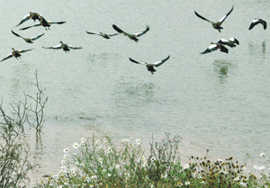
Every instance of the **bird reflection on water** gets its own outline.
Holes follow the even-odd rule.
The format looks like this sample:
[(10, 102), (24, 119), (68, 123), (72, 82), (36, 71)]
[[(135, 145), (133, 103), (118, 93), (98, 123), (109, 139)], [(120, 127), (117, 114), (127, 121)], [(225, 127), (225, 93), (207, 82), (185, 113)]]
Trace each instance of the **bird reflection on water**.
[(248, 45), (249, 54), (253, 56), (259, 56), (264, 57), (264, 56), (266, 53), (266, 42), (265, 40), (260, 43), (258, 43), (250, 42)]
[(120, 105), (121, 106), (123, 105), (142, 106), (150, 103), (157, 102), (157, 100), (155, 97), (155, 92), (156, 88), (154, 83), (150, 82), (146, 83), (134, 83), (126, 82), (122, 82), (118, 84), (117, 85), (117, 86), (113, 95), (114, 95), (116, 105)]
[(214, 72), (216, 72), (217, 73), (221, 83), (224, 83), (229, 74), (230, 68), (231, 70), (231, 65), (232, 65), (229, 61), (225, 60), (216, 60), (213, 62), (214, 68)]

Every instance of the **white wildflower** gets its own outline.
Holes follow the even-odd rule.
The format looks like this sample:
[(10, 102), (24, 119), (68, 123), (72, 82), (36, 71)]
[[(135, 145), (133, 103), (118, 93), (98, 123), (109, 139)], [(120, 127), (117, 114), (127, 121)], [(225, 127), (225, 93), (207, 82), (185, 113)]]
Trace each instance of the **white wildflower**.
[(187, 181), (185, 183), (186, 186), (190, 185), (190, 183), (191, 182)]
[(136, 139), (135, 142), (137, 146), (141, 145), (141, 140), (140, 139)]
[(64, 148), (63, 152), (66, 154), (71, 150), (67, 147), (68, 148)]
[(81, 144), (85, 144), (87, 140), (85, 137), (81, 137), (80, 142)]
[(247, 187), (247, 183), (241, 182), (240, 181), (240, 185), (244, 187)]
[(116, 164), (115, 167), (115, 169), (120, 169), (120, 165), (118, 164)]
[(91, 178), (87, 176), (85, 180), (86, 180), (87, 183), (90, 183), (91, 182)]
[(188, 169), (190, 167), (188, 163), (187, 163), (183, 165), (183, 169)]
[(90, 177), (92, 178), (90, 179), (96, 180), (97, 178), (97, 176), (95, 175)]
[(265, 157), (266, 156), (265, 153), (263, 153), (263, 152), (258, 155), (261, 157)]
[(79, 145), (76, 141), (73, 145), (74, 150), (75, 149), (78, 149), (79, 147)]
[(105, 151), (106, 154), (109, 154), (113, 152), (112, 148), (110, 147), (108, 147)]
[(71, 168), (70, 172), (72, 172), (70, 173), (75, 175), (77, 171), (76, 168)]

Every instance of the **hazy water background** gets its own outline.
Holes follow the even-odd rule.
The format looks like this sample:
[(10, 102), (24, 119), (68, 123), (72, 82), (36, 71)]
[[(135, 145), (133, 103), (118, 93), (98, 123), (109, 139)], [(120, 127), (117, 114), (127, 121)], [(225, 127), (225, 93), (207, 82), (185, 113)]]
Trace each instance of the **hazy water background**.
[[(147, 144), (153, 133), (158, 138), (163, 136), (165, 132), (182, 135), (184, 156), (203, 152), (208, 148), (213, 156), (219, 158), (232, 155), (243, 161), (247, 161), (247, 153), (252, 157), (248, 159), (254, 162), (261, 151), (269, 155), (270, 92), (269, 30), (264, 31), (260, 26), (252, 31), (247, 29), (251, 20), (256, 17), (268, 20), (270, 16), (267, 11), (270, 5), (268, 0), (240, 0), (236, 1), (210, 0), (201, 1), (193, 0), (186, 1), (176, 0), (159, 1), (143, 0), (86, 1), (64, 0), (60, 1), (48, 0), (28, 0), (26, 1), (0, 1), (1, 12), (0, 49), (1, 58), (8, 55), (12, 47), (20, 49), (34, 47), (35, 51), (24, 54), (20, 62), (11, 59), (0, 65), (0, 82), (1, 98), (5, 104), (22, 97), (23, 92), (31, 93), (33, 89), (34, 71), (38, 71), (40, 82), (45, 89), (50, 101), (47, 106), (47, 120), (43, 138), (44, 147), (40, 156), (42, 173), (54, 173), (59, 168), (64, 148), (83, 137), (95, 132), (108, 134), (115, 140), (125, 138), (140, 138)], [(32, 46), (13, 36), (10, 32), (23, 16), (31, 10), (39, 12), (51, 21), (67, 21), (65, 25), (51, 27), (50, 31)], [(85, 34), (85, 30), (94, 31), (112, 32), (111, 24), (117, 24), (128, 31), (140, 31), (148, 24), (152, 30), (136, 43), (121, 36), (108, 40)], [(199, 54), (213, 41), (232, 36), (236, 37), (240, 40), (241, 46), (230, 50), (230, 54), (213, 53), (203, 56)], [(220, 19), (233, 5), (235, 9), (224, 25), (224, 30), (221, 34), (212, 29), (210, 25), (194, 16), (193, 9), (210, 19)], [(129, 62), (128, 57), (149, 61), (156, 61), (169, 55), (172, 57), (167, 63), (160, 67), (155, 75), (151, 75), (144, 67)], [(61, 51), (45, 50), (40, 47), (55, 45), (61, 40), (75, 46), (84, 46), (83, 50), (73, 51), (66, 54)], [(44, 28), (33, 28), (20, 33), (25, 36), (32, 36), (44, 32)], [(31, 25), (30, 21), (23, 26)]]

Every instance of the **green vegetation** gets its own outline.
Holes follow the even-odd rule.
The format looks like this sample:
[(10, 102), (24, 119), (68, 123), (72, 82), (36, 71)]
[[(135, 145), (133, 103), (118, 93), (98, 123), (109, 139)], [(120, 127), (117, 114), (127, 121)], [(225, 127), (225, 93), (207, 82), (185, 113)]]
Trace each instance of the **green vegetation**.
[(80, 143), (74, 143), (72, 147), (64, 149), (64, 156), (61, 165), (61, 169), (58, 174), (48, 178), (36, 187), (50, 188), (55, 187), (68, 187), (117, 188), (181, 188), (238, 188), (247, 187), (251, 188), (264, 187), (270, 187), (270, 183), (269, 178), (265, 175), (259, 178), (252, 174), (248, 174), (244, 172), (244, 165), (240, 165), (238, 161), (234, 161), (232, 157), (224, 160), (211, 161), (205, 157), (191, 157), (188, 164), (183, 165), (177, 155), (179, 143), (178, 137), (171, 138), (168, 136), (160, 142), (154, 142), (150, 143), (150, 150), (147, 154), (143, 149), (138, 139), (132, 143), (127, 140), (123, 141), (120, 146), (114, 145), (108, 137), (100, 138), (93, 137), (88, 139), (82, 138)]
[(0, 103), (0, 188), (13, 188), (28, 187), (30, 183), (31, 178), (29, 173), (37, 166), (32, 162), (33, 156), (28, 143), (26, 133), (27, 128), (35, 128), (37, 139), (40, 135), (42, 128), (44, 124), (44, 110), (48, 99), (39, 85), (37, 74), (37, 71), (35, 75), (36, 81), (35, 85), (36, 91), (33, 95), (24, 95), (24, 100), (17, 101), (10, 104), (7, 107)]

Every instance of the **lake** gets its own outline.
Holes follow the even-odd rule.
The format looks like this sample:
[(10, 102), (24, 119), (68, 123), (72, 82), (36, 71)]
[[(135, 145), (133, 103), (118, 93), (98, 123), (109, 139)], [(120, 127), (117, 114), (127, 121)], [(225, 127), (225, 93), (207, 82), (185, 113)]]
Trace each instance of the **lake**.
[[(1, 100), (6, 104), (22, 98), (23, 93), (33, 93), (34, 74), (37, 69), (40, 83), (49, 99), (46, 109), (46, 121), (42, 137), (43, 149), (39, 151), (40, 173), (53, 174), (59, 168), (64, 148), (84, 137), (94, 134), (107, 134), (115, 140), (140, 138), (147, 145), (153, 134), (156, 139), (163, 137), (164, 133), (179, 134), (182, 138), (182, 156), (186, 157), (193, 154), (203, 154), (207, 148), (213, 158), (223, 158), (231, 155), (252, 165), (261, 162), (258, 158), (261, 151), (269, 156), (270, 94), (270, 80), (269, 31), (258, 26), (249, 32), (248, 27), (253, 18), (262, 18), (268, 20), (270, 1), (263, 0), (213, 1), (209, 0), (201, 1), (191, 0), (187, 1), (171, 0), (164, 1), (144, 0), (84, 1), (64, 0), (60, 1), (48, 0), (17, 1), (1, 1), (1, 26), (0, 34), (1, 46), (1, 59), (9, 55), (11, 48), (21, 49), (34, 48), (32, 52), (25, 53), (20, 60), (10, 59), (1, 64), (0, 75)], [(14, 26), (30, 11), (38, 12), (50, 21), (68, 21), (62, 25), (53, 25), (49, 31), (37, 27), (21, 32)], [(123, 36), (117, 36), (109, 40), (96, 36), (88, 35), (84, 31), (113, 32), (112, 24), (116, 24), (125, 30), (132, 32), (142, 31), (148, 24), (151, 30), (136, 43)], [(234, 36), (239, 39), (241, 45), (229, 50), (229, 54), (215, 52), (204, 55), (199, 54), (213, 41)], [(210, 24), (194, 16), (194, 9), (211, 20), (218, 20), (230, 10), (234, 4), (234, 11), (223, 24), (224, 30), (220, 33), (212, 28)], [(168, 54), (172, 57), (152, 75), (143, 67), (130, 62), (129, 57), (140, 60), (152, 62), (165, 58)], [(61, 50), (48, 50), (40, 47), (57, 45), (61, 40), (75, 46), (82, 46), (83, 49), (65, 53)], [(11, 29), (25, 36), (30, 37), (45, 32), (44, 36), (31, 45), (9, 33)], [(27, 21), (22, 26), (32, 25), (33, 21)]]

